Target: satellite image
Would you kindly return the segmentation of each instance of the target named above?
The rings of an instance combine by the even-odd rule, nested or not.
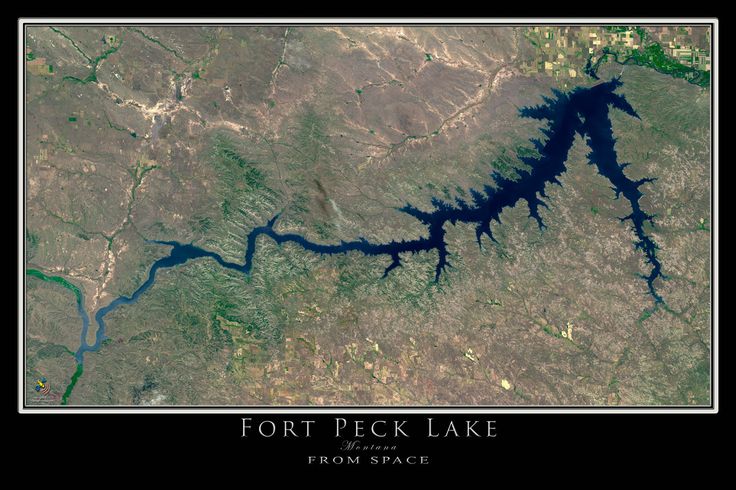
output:
[[[26,24],[23,35],[25,263],[23,404],[30,407],[433,406],[673,407],[711,405],[712,297],[712,144],[711,25],[230,25]]]

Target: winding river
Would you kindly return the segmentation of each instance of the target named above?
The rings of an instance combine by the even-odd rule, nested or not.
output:
[[[431,211],[423,211],[409,204],[397,210],[415,218],[426,227],[426,236],[417,239],[395,240],[385,243],[372,243],[362,238],[336,244],[324,244],[313,242],[298,234],[277,232],[274,228],[278,214],[263,226],[255,228],[248,234],[243,265],[227,261],[218,254],[193,245],[170,241],[153,242],[171,248],[169,255],[158,260],[152,265],[146,281],[130,296],[121,296],[97,311],[94,317],[97,324],[95,343],[87,344],[89,321],[82,307],[83,328],[80,347],[76,353],[77,363],[82,364],[85,353],[99,349],[106,336],[105,316],[122,306],[134,303],[154,284],[158,270],[174,267],[195,259],[206,258],[214,260],[222,267],[247,274],[251,271],[259,237],[266,236],[278,244],[293,243],[310,252],[327,255],[357,252],[372,256],[386,256],[389,262],[383,273],[383,278],[402,264],[408,254],[436,251],[438,256],[435,272],[436,281],[449,265],[445,233],[445,224],[474,223],[478,245],[482,246],[483,235],[494,242],[491,223],[499,223],[503,209],[513,207],[522,199],[528,203],[529,215],[543,230],[546,226],[539,212],[540,206],[547,208],[545,189],[546,184],[562,185],[557,178],[566,170],[567,157],[577,135],[582,136],[591,150],[587,156],[589,164],[608,180],[617,199],[623,197],[631,207],[631,213],[619,220],[629,223],[636,237],[635,248],[641,251],[650,270],[642,276],[655,303],[663,301],[655,286],[655,280],[663,277],[661,264],[656,255],[657,245],[645,230],[646,222],[654,226],[653,216],[645,212],[640,206],[641,186],[655,179],[630,180],[623,171],[630,164],[618,162],[609,111],[614,108],[638,119],[638,115],[622,95],[614,93],[623,83],[617,78],[588,88],[577,88],[567,93],[553,91],[554,97],[544,97],[544,104],[520,109],[520,116],[548,122],[543,131],[547,141],[531,140],[540,156],[519,158],[530,169],[518,171],[518,179],[510,180],[494,172],[491,176],[495,186],[486,185],[482,191],[470,189],[471,201],[458,198],[452,203],[433,198]]]

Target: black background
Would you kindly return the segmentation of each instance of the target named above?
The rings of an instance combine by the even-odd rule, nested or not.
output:
[[[713,454],[714,444],[725,440],[722,423],[723,415],[674,414],[437,414],[261,414],[244,412],[240,414],[93,414],[33,414],[16,416],[15,430],[19,428],[21,451],[33,458],[56,461],[67,458],[77,462],[79,471],[100,471],[99,462],[117,465],[122,461],[134,461],[131,471],[148,471],[164,464],[162,471],[171,471],[163,461],[197,458],[215,462],[219,471],[236,472],[243,468],[260,469],[277,467],[286,472],[299,469],[334,470],[349,468],[344,463],[341,467],[308,465],[308,455],[347,455],[338,449],[341,439],[334,438],[334,418],[361,419],[368,425],[374,419],[409,420],[403,429],[412,437],[395,440],[363,437],[361,443],[396,444],[396,452],[380,453],[361,452],[361,468],[375,470],[387,467],[367,464],[371,455],[428,455],[430,465],[400,466],[416,472],[434,469],[474,471],[514,475],[522,479],[540,474],[574,473],[585,468],[598,468],[605,475],[635,468],[671,473],[675,471],[708,472],[707,467],[698,467],[699,462]],[[496,438],[456,438],[429,439],[424,436],[426,417],[432,417],[439,426],[451,419],[460,430],[466,419],[496,420]],[[315,420],[311,438],[260,437],[256,430],[258,422],[264,418],[278,423],[282,420]],[[252,417],[253,430],[243,439],[241,417]]]

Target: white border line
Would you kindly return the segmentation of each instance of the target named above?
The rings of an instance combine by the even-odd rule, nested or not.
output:
[[[719,411],[718,320],[718,132],[718,127],[719,23],[718,18],[507,18],[503,19],[481,18],[323,18],[319,19],[287,18],[261,18],[243,19],[221,18],[28,18],[18,19],[18,171],[18,305],[18,412],[22,414],[35,413],[57,414],[82,413],[158,413],[162,414],[181,413],[217,414],[221,413],[296,414],[333,414],[344,413],[367,414],[420,414],[443,413],[468,414],[552,414],[559,413],[582,414],[586,413],[607,414],[663,414],[667,413],[694,414],[713,414]],[[711,316],[711,395],[712,407],[622,407],[616,408],[599,406],[566,408],[561,406],[553,406],[536,408],[528,406],[457,408],[451,406],[401,407],[382,406],[356,408],[344,407],[236,406],[225,408],[190,407],[136,408],[111,406],[106,408],[82,407],[24,407],[25,353],[24,349],[25,327],[24,295],[25,291],[25,259],[24,255],[25,217],[25,99],[25,54],[24,31],[28,24],[76,24],[90,26],[97,24],[114,25],[189,25],[282,25],[286,24],[310,26],[329,25],[455,25],[474,25],[513,26],[562,24],[572,26],[597,24],[616,25],[695,25],[712,24],[711,41],[711,88],[712,92],[711,119],[711,152],[712,174],[711,235],[712,239],[711,264],[712,269],[711,286],[712,295]]]

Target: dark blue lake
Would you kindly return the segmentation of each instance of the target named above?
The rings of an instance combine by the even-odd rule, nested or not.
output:
[[[293,243],[310,252],[331,255],[354,251],[373,256],[385,255],[389,261],[382,277],[401,265],[407,254],[435,251],[439,254],[434,276],[437,281],[449,264],[445,233],[445,224],[468,223],[476,225],[476,239],[481,247],[483,235],[495,242],[491,226],[492,222],[500,223],[500,212],[524,200],[528,203],[529,215],[542,230],[546,227],[539,213],[540,206],[545,207],[545,185],[550,184],[561,185],[558,178],[566,169],[566,161],[576,135],[582,136],[591,150],[587,156],[589,164],[595,166],[598,173],[608,180],[616,198],[625,198],[632,212],[620,220],[629,223],[636,237],[635,248],[641,251],[651,270],[642,276],[654,301],[658,303],[662,300],[655,287],[655,280],[663,278],[661,264],[656,255],[657,245],[644,229],[647,221],[653,226],[653,217],[640,208],[641,186],[655,179],[630,180],[623,171],[629,163],[618,163],[609,111],[613,108],[638,119],[638,115],[622,95],[614,92],[623,83],[616,78],[589,88],[578,88],[566,93],[553,91],[554,97],[544,97],[541,105],[520,109],[520,116],[548,122],[543,130],[547,141],[531,140],[540,156],[519,158],[530,169],[518,171],[518,179],[510,180],[495,172],[491,174],[494,185],[487,185],[481,190],[470,189],[471,200],[456,199],[452,203],[433,198],[431,211],[423,211],[410,205],[396,210],[410,215],[426,226],[426,236],[409,240],[395,240],[385,243],[372,243],[362,238],[335,244],[324,244],[313,242],[298,234],[276,232],[274,228],[278,215],[263,226],[255,228],[248,234],[243,265],[226,261],[219,255],[193,245],[169,241],[158,241],[154,243],[172,247],[169,255],[156,261],[150,269],[147,280],[129,297],[121,296],[96,312],[95,319],[98,326],[95,343],[88,346],[86,339],[88,320],[84,324],[81,347],[77,353],[78,362],[82,362],[84,352],[97,350],[105,337],[105,316],[120,306],[133,303],[154,284],[157,270],[173,267],[194,259],[209,258],[216,261],[220,266],[247,274],[251,271],[259,237],[267,236],[279,244]]]

